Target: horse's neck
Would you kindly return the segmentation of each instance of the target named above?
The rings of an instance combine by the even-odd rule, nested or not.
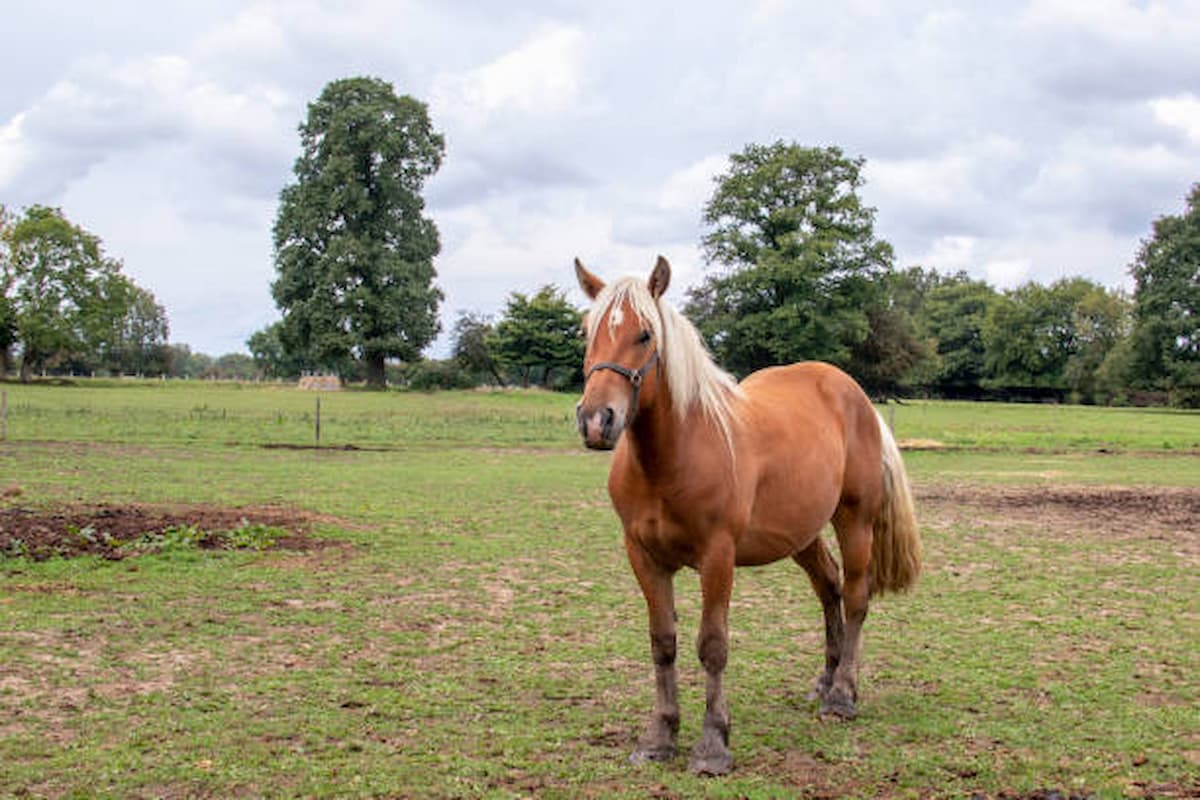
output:
[[[664,380],[660,390],[664,393],[654,405],[640,412],[628,432],[632,434],[632,452],[643,472],[653,483],[663,486],[685,479],[694,465],[689,463],[700,448],[713,447],[727,453],[727,447],[718,429],[705,415],[697,404],[681,416],[673,406]]]

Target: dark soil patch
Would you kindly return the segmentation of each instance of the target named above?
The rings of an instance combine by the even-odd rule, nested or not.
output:
[[[226,533],[252,526],[263,526],[277,530],[278,535],[271,537],[272,549],[309,550],[325,546],[326,542],[309,536],[314,517],[298,511],[268,507],[227,508],[207,506],[104,505],[49,508],[0,507],[0,558],[18,556],[39,560],[55,557],[69,558],[87,554],[117,561],[146,551],[128,545],[165,531],[193,528],[200,532],[195,544],[202,549],[229,549],[234,545]]]
[[[273,450],[306,451],[355,452],[359,451],[368,452],[389,452],[398,448],[379,446],[362,446],[353,444],[331,445],[282,443],[266,443],[258,445],[263,449]]]
[[[1093,486],[1032,487],[1028,486],[935,486],[918,488],[917,494],[918,508],[925,503],[943,507],[952,506],[974,507],[1002,514],[1007,518],[1030,518],[1051,522],[1063,522],[1066,526],[1093,527],[1099,533],[1131,526],[1143,530],[1177,531],[1191,538],[1200,534],[1200,488],[1178,487],[1144,487],[1140,488]]]

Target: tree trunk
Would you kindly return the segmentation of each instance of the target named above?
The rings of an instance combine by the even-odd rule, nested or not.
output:
[[[383,353],[372,353],[365,356],[366,376],[367,388],[382,389],[386,388],[385,360]]]
[[[20,372],[20,381],[23,383],[28,383],[31,381],[32,373],[32,366],[28,358],[22,358],[22,362]]]
[[[493,376],[498,387],[503,387],[507,385],[504,378],[494,364],[489,363],[489,368],[492,375]]]

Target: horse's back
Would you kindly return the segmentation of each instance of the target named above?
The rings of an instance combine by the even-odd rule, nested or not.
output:
[[[881,445],[877,414],[865,393],[853,378],[839,368],[825,362],[801,362],[795,364],[764,369],[750,375],[741,384],[745,397],[750,451],[756,453],[760,471],[784,471],[790,481],[800,474],[808,474],[806,480],[822,483],[840,499],[848,492],[871,491],[881,475]],[[815,476],[822,473],[826,476],[824,481]]]
[[[741,382],[741,388],[757,416],[775,415],[791,420],[806,416],[813,424],[828,425],[831,418],[839,418],[849,424],[860,424],[864,415],[874,426],[874,411],[869,399],[855,380],[841,369],[826,362],[809,361],[763,369],[751,374]]]

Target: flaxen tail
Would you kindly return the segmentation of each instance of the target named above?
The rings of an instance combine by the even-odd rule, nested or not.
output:
[[[915,584],[921,569],[921,544],[912,496],[900,451],[888,426],[881,416],[877,414],[882,443],[882,458],[884,493],[882,506],[874,524],[871,565],[872,569],[872,593],[904,592]]]

